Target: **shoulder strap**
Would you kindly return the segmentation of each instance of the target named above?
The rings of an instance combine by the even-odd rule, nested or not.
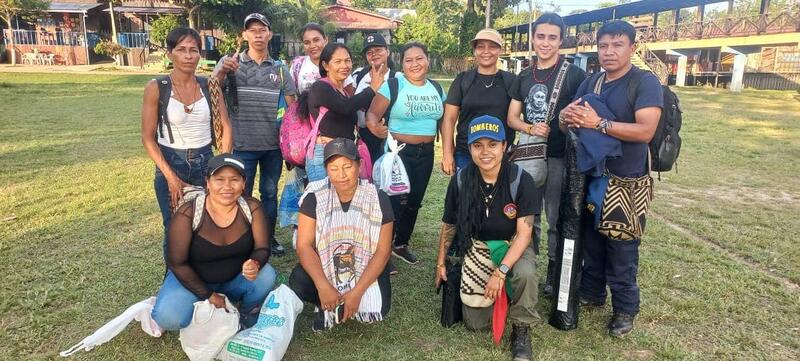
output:
[[[470,89],[474,82],[477,77],[477,69],[470,69],[472,70],[465,71],[461,79],[460,86],[462,104],[464,98]]]
[[[589,91],[599,94],[600,89],[598,89],[598,84],[600,80],[604,75],[605,73],[601,71],[595,74],[594,74],[589,78],[586,90]]]
[[[442,109],[444,109],[444,104],[446,99],[441,84],[440,84],[434,80],[430,79],[427,80],[434,86],[438,93],[442,102]],[[438,142],[440,137],[442,121],[443,121],[443,114],[437,121],[436,136],[435,141]]]
[[[507,92],[509,92],[516,76],[512,73],[507,71],[501,70],[500,71],[501,75],[504,86]]]
[[[444,102],[445,100],[445,98],[442,86],[437,81],[430,79],[427,80],[434,86],[434,87],[437,91],[439,95],[441,100]]]
[[[565,59],[561,60],[561,64],[552,89],[549,102],[549,105],[546,116],[546,124],[550,124],[550,123],[555,115],[555,109],[558,102],[565,78],[570,65]]]
[[[290,72],[292,76],[296,88],[299,89],[299,75],[304,58],[302,56],[298,56],[293,59],[293,60],[291,64]]]
[[[399,78],[391,78],[387,80],[389,91],[390,98],[389,101],[389,105],[386,110],[384,114],[384,118],[388,123],[391,113],[393,107],[397,100],[399,91]]]
[[[355,74],[355,85],[358,86],[362,80],[370,70],[370,66],[366,66],[364,67],[359,69]]]
[[[395,78],[397,73],[398,72],[394,70],[390,70],[389,75],[389,79]]]
[[[200,192],[197,196],[194,201],[194,211],[192,223],[192,231],[196,231],[201,223],[204,213],[204,207],[206,195],[205,192]]]
[[[244,197],[240,196],[237,200],[237,202],[244,215],[248,222],[252,224],[252,211],[249,205]]]
[[[630,78],[627,90],[627,96],[628,102],[632,110],[635,112],[635,103],[636,103],[638,87],[646,71],[641,70],[634,66],[634,69],[632,69],[633,73]]]
[[[174,138],[167,114],[167,108],[170,100],[172,88],[171,80],[169,76],[165,76],[156,79],[159,91],[158,113],[157,120],[157,137],[168,139],[170,143],[174,143]],[[167,132],[167,137],[164,136],[163,132],[163,128],[166,128]]]

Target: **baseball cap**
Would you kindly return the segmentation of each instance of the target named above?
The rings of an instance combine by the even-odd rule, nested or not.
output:
[[[488,138],[497,141],[505,141],[505,131],[503,123],[496,117],[488,115],[483,115],[472,120],[469,124],[468,144],[472,144],[479,139],[484,138]]]
[[[473,40],[469,41],[473,48],[478,40],[486,40],[491,41],[502,47],[503,41],[501,34],[497,30],[489,28],[486,28],[479,31],[476,35]]]
[[[324,154],[323,159],[325,163],[333,157],[339,155],[340,155],[352,160],[356,160],[360,159],[358,152],[357,147],[354,141],[349,139],[343,138],[335,138],[326,144],[324,148]]]
[[[365,52],[371,47],[376,47],[374,46],[383,47],[388,47],[388,46],[383,36],[377,33],[374,33],[367,35],[364,41],[364,45],[363,52]]]
[[[271,29],[271,27],[268,19],[263,15],[259,13],[252,13],[246,17],[244,21],[244,28],[247,28],[248,23],[253,20],[256,20],[262,23],[266,26]]]
[[[213,157],[208,162],[207,176],[211,176],[219,170],[225,167],[231,167],[241,174],[241,175],[246,178],[244,161],[240,158],[230,153],[224,153]]]

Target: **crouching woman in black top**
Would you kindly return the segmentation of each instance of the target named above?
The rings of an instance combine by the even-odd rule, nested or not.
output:
[[[160,327],[166,330],[176,330],[187,327],[191,321],[195,302],[207,299],[218,308],[225,308],[224,295],[232,302],[240,302],[240,312],[243,324],[248,327],[254,325],[261,305],[275,284],[276,272],[267,262],[270,254],[269,243],[271,230],[267,223],[260,202],[250,197],[242,198],[245,182],[244,162],[232,154],[221,154],[209,160],[208,166],[206,194],[184,204],[177,209],[170,224],[167,243],[167,259],[168,271],[152,312],[152,317]]]
[[[468,143],[472,162],[452,177],[447,192],[437,261],[436,286],[447,280],[445,261],[451,243],[455,242],[456,255],[464,260],[462,268],[462,284],[468,283],[472,291],[465,294],[465,288],[461,287],[461,298],[463,302],[463,320],[467,328],[473,330],[487,329],[496,321],[505,325],[505,320],[492,320],[493,308],[497,307],[502,291],[508,295],[508,312],[512,325],[512,352],[515,360],[528,360],[532,358],[530,327],[539,317],[535,309],[538,296],[535,253],[528,247],[532,237],[534,215],[541,209],[541,198],[530,175],[504,157],[506,144],[503,124],[498,118],[486,115],[474,119],[469,124]],[[481,254],[491,259],[478,268],[470,267],[470,257]]]

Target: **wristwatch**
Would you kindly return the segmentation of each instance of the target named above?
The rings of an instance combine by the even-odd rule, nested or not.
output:
[[[506,264],[501,264],[498,269],[503,275],[506,275],[510,269],[509,266],[505,265]]]

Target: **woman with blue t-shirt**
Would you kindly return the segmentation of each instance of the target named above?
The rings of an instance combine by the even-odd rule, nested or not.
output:
[[[411,184],[410,194],[390,196],[395,218],[393,255],[410,264],[417,264],[418,258],[409,250],[409,242],[430,177],[434,158],[434,143],[438,130],[438,124],[443,114],[443,99],[441,87],[438,83],[428,79],[429,61],[427,48],[423,44],[412,42],[405,45],[401,51],[403,71],[404,76],[391,79],[384,83],[373,100],[366,116],[367,126],[373,134],[380,138],[386,138],[389,132],[400,143],[405,143],[405,147],[398,153],[403,162]]]

